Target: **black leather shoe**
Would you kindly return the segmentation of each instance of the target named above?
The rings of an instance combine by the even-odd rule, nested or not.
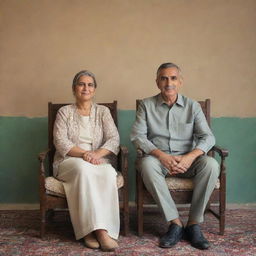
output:
[[[183,235],[184,229],[184,228],[176,224],[171,224],[169,227],[168,231],[160,240],[159,246],[163,248],[169,248],[173,246],[178,243],[181,239]]]
[[[185,228],[184,232],[185,238],[186,239],[190,242],[193,247],[203,250],[208,249],[210,246],[209,242],[206,239],[201,231],[200,227],[198,224],[194,224]]]

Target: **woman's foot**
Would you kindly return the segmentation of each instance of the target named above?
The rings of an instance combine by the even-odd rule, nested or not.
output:
[[[84,237],[84,240],[86,247],[93,249],[97,249],[100,248],[100,245],[95,236],[93,233],[90,233]]]
[[[95,233],[100,244],[100,247],[102,251],[114,251],[117,247],[118,249],[118,243],[113,239],[109,236],[106,230],[96,230]]]

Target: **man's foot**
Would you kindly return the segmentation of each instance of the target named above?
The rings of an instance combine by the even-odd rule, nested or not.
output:
[[[173,223],[173,224],[170,225],[168,230],[167,232],[160,240],[159,246],[163,248],[169,248],[173,246],[179,242],[182,238],[184,230],[184,228],[183,227]]]
[[[114,251],[117,247],[118,249],[118,243],[108,235],[108,234],[105,230],[101,232],[96,232],[97,238],[99,242],[101,250],[104,251]]]
[[[99,242],[98,242],[93,233],[91,233],[87,235],[84,238],[84,240],[86,247],[93,249],[98,249],[100,246]]]
[[[185,237],[189,242],[190,240],[191,245],[196,248],[203,250],[208,249],[210,246],[209,242],[206,239],[201,231],[200,227],[198,224],[194,224],[186,227],[184,233],[185,231]]]

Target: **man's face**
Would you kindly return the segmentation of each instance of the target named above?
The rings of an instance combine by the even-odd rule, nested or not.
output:
[[[182,78],[179,71],[174,67],[169,67],[171,68],[162,69],[158,74],[158,76],[156,80],[157,85],[160,90],[163,97],[164,98],[173,98],[177,96],[178,92],[182,85]]]

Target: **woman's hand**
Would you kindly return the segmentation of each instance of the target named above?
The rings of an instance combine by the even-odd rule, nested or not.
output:
[[[103,158],[102,160],[101,154],[100,154],[96,151],[86,151],[83,155],[82,157],[83,159],[84,160],[91,163],[95,165],[98,165],[103,163]]]

